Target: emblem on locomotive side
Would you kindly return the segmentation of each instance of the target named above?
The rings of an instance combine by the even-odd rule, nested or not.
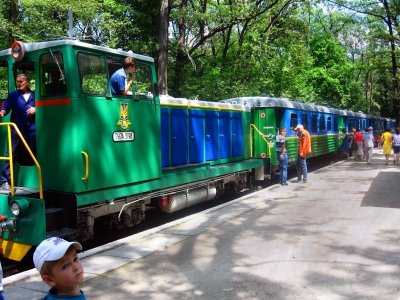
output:
[[[120,119],[117,124],[117,125],[121,126],[122,129],[126,130],[131,123],[128,116],[128,103],[120,103]]]

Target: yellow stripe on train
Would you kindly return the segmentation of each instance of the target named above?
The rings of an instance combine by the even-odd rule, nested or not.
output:
[[[32,245],[25,244],[7,240],[1,239],[0,240],[0,250],[6,259],[7,258],[16,261],[21,261],[23,258],[25,256],[32,246]]]

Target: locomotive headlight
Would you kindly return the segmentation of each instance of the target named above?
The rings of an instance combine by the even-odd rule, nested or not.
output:
[[[22,42],[16,41],[15,41],[11,47],[11,55],[14,59],[18,61],[22,59],[24,57],[25,51],[25,46]]]
[[[25,215],[28,211],[28,210],[30,203],[28,200],[24,199],[19,199],[21,200],[16,200],[11,203],[11,211],[14,216],[21,216]]]

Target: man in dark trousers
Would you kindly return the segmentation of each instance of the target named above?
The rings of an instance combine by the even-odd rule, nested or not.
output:
[[[311,149],[311,140],[310,133],[306,130],[304,129],[303,125],[299,124],[300,125],[297,125],[295,129],[299,138],[299,147],[298,156],[296,161],[297,179],[295,182],[301,183],[300,182],[306,183],[307,181],[307,169],[306,156],[312,152]]]
[[[11,122],[15,123],[33,153],[36,154],[36,131],[35,114],[36,110],[35,105],[35,94],[29,87],[30,81],[27,75],[23,74],[19,74],[16,81],[18,89],[9,93],[9,94],[3,106],[0,110],[0,117],[5,117],[11,110]],[[10,190],[9,180],[10,181],[10,160],[4,160],[3,169],[1,173],[2,189],[5,190]],[[12,127],[11,135],[12,145],[12,152],[14,153],[20,143],[22,143],[20,137]],[[9,157],[8,147],[5,156]]]
[[[287,180],[287,179],[288,157],[285,145],[285,139],[287,132],[286,128],[282,128],[281,130],[281,134],[276,136],[271,134],[268,135],[268,137],[276,140],[276,151],[277,159],[279,163],[279,181],[282,186],[288,185]]]

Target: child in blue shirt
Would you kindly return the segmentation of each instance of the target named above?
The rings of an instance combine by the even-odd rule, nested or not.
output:
[[[82,250],[81,244],[74,242],[68,242],[60,238],[54,237],[42,241],[35,251],[33,257],[34,265],[39,272],[43,281],[51,287],[50,291],[42,300],[60,300],[65,299],[82,300],[86,300],[84,293],[80,290],[79,285],[83,280],[83,267],[76,253],[76,250]]]

